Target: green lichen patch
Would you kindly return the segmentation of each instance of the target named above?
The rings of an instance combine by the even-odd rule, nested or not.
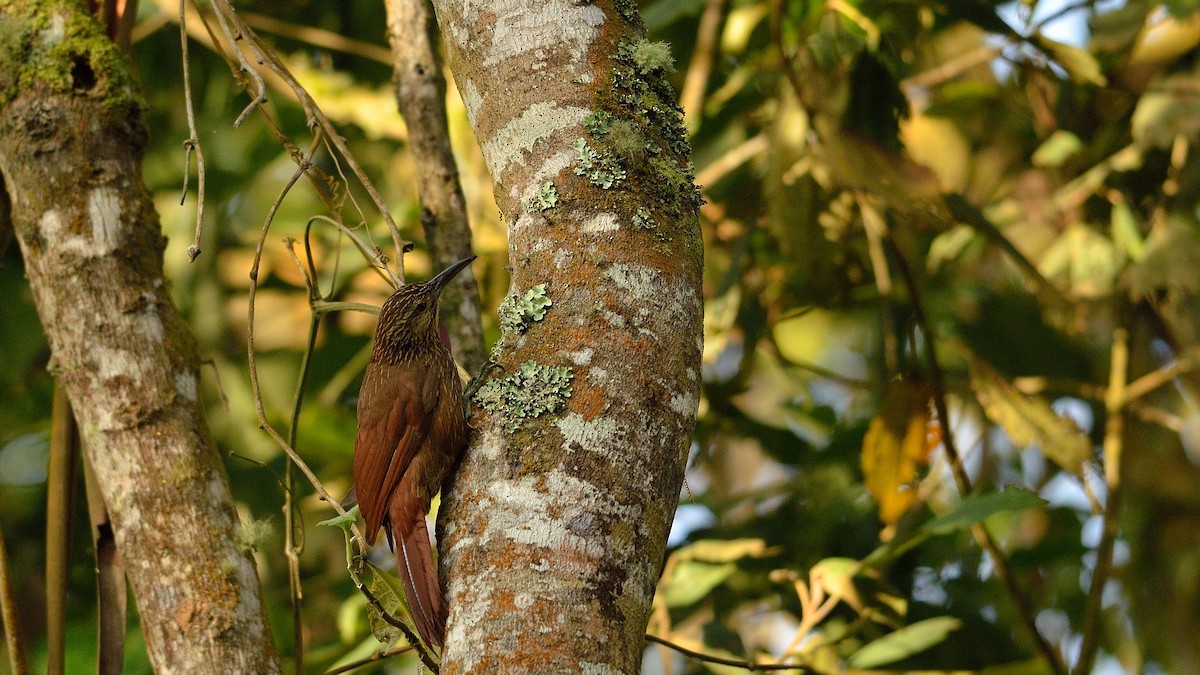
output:
[[[669,44],[665,42],[650,42],[646,40],[640,40],[632,45],[630,56],[641,73],[645,74],[660,71],[667,73],[674,72],[674,63]]]
[[[628,21],[633,22],[637,20],[639,16],[637,5],[633,0],[615,0],[614,6],[620,15]]]
[[[603,110],[598,110],[590,113],[584,118],[584,126],[591,135],[595,137],[601,137],[608,133],[611,127],[613,117],[610,112]]]
[[[545,366],[531,360],[521,365],[516,372],[504,377],[490,380],[479,389],[474,398],[477,403],[496,418],[501,426],[510,433],[516,432],[527,420],[562,411],[572,393],[573,370],[568,366]]]
[[[607,190],[627,177],[625,169],[610,155],[601,153],[587,143],[585,139],[579,138],[574,146],[577,153],[577,165],[574,171],[576,175],[585,176],[595,185]]]
[[[535,196],[526,201],[525,206],[526,210],[532,212],[543,212],[555,206],[558,201],[558,194],[555,186],[551,181],[546,181],[540,187]]]
[[[74,3],[59,0],[30,4],[28,13],[9,3],[0,3],[0,105],[6,104],[22,92],[37,88],[51,92],[103,97],[105,104],[123,106],[142,104],[126,58],[119,48],[109,39],[94,18]]]
[[[237,525],[235,531],[235,539],[240,549],[245,553],[252,553],[260,549],[272,535],[273,531],[270,519],[257,519],[251,518],[246,521]]]
[[[654,223],[651,212],[646,207],[638,207],[633,218],[633,222],[636,227],[649,230],[654,228]]]
[[[543,320],[547,309],[553,304],[546,292],[546,284],[539,284],[532,287],[519,297],[515,294],[508,295],[498,308],[498,313],[502,330],[514,333],[524,333],[532,323]]]

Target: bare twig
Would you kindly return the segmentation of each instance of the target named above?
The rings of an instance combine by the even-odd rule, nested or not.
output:
[[[123,670],[124,647],[126,636],[127,607],[126,578],[121,554],[116,545],[112,524],[95,475],[85,457],[83,464],[88,509],[96,561],[97,603],[98,610],[97,631],[97,675],[119,675]]]
[[[338,675],[397,656],[401,655],[413,650],[412,645],[406,645],[377,651],[368,657],[351,662],[334,669],[328,671],[323,675]]]
[[[241,15],[247,24],[254,28],[279,35],[316,46],[361,57],[387,65],[392,65],[391,55],[387,49],[378,45],[346,37],[334,32],[293,23],[265,15],[242,11]]]
[[[729,150],[697,172],[695,179],[696,184],[710,188],[738,167],[769,149],[770,141],[766,134],[758,134]]]
[[[256,367],[256,351],[254,345],[254,327],[255,299],[263,247],[275,214],[283,199],[306,169],[307,161],[300,164],[270,208],[259,237],[251,270],[248,305],[248,326],[247,335],[249,370],[251,385],[259,426],[282,448],[289,459],[306,477],[320,498],[327,503],[340,515],[345,515],[346,511],[337,499],[330,495],[322,483],[289,441],[282,436],[267,420]],[[401,629],[417,649],[418,654],[425,665],[436,672],[436,663],[423,645],[419,646],[414,633],[401,621],[388,613],[361,580],[356,571],[350,567],[351,577],[356,586],[387,622]],[[361,554],[365,554],[358,531],[357,525],[353,525],[354,537]],[[309,153],[317,147],[320,139],[315,139]]]
[[[699,128],[703,111],[703,102],[711,71],[718,34],[721,24],[726,0],[707,0],[706,4],[698,25],[695,46],[686,73],[680,96],[680,105],[684,111],[686,128],[692,135]]]
[[[900,358],[898,342],[896,336],[897,325],[895,321],[894,301],[892,279],[882,241],[887,235],[888,228],[880,211],[874,206],[866,195],[860,192],[855,195],[868,243],[868,252],[876,285],[879,295],[879,301],[884,327],[882,332],[885,362],[888,379],[899,373]]]
[[[451,149],[445,104],[446,84],[435,47],[433,9],[429,0],[385,0],[388,37],[394,61],[393,82],[398,108],[407,125],[410,151],[416,168],[417,190],[421,205],[421,222],[434,268],[443,268],[472,255],[472,237],[457,165]],[[483,336],[478,288],[473,271],[468,268],[454,278],[444,292],[439,316],[448,333],[453,351],[468,372],[477,372],[487,360]]]
[[[206,178],[204,157],[196,128],[193,103],[191,94],[185,0],[179,0],[179,20],[186,116],[189,130],[189,138],[184,141],[185,159],[183,186],[180,203],[182,205],[186,201],[192,154],[195,153],[197,162],[197,209],[194,242],[187,250],[189,262],[193,262],[200,255],[205,197]]]
[[[46,570],[46,597],[48,674],[63,673],[65,669],[67,575],[68,569],[70,521],[79,460],[79,440],[70,402],[64,389],[56,382],[53,396],[49,467],[47,481]]]
[[[406,244],[386,204],[363,168],[353,157],[344,140],[305,89],[298,82],[274,52],[263,44],[258,37],[226,0],[213,0],[212,5],[226,36],[234,46],[234,52],[245,69],[250,67],[244,56],[237,48],[237,41],[244,40],[259,62],[283,80],[291,90],[306,113],[310,126],[321,130],[337,150],[373,201],[391,234],[397,255],[396,260],[400,278],[403,278],[403,257],[400,253],[406,249]],[[256,69],[251,68],[261,100],[257,99],[243,113],[243,117],[265,99],[265,85],[261,85],[262,79]]]
[[[6,547],[2,531],[0,531],[0,617],[3,621],[5,644],[7,652],[10,672],[14,675],[26,675],[27,669],[23,638],[16,606],[9,568]]]
[[[740,660],[721,657],[692,650],[655,635],[647,633],[645,637],[646,641],[656,643],[703,662],[735,667],[750,671],[778,671],[793,670],[803,672],[815,672],[805,666],[790,664],[763,664]]]
[[[267,101],[265,83],[258,70],[250,64],[243,50],[243,40],[245,36],[240,32],[236,32],[231,28],[228,15],[234,11],[226,2],[223,6],[213,3],[218,22],[229,43],[232,54],[238,63],[240,72],[249,76],[253,82],[254,90],[251,102],[243,110],[235,120],[234,127],[240,127],[251,113]]]
[[[933,329],[925,314],[917,286],[906,260],[892,240],[888,238],[887,243],[909,296],[909,300],[915,321],[920,326],[928,361],[929,377],[936,413],[946,431],[942,436],[942,442],[960,493],[965,496],[970,494],[973,487],[955,443],[953,434],[949,432],[949,419],[944,378],[937,356]],[[1041,634],[1037,627],[1034,613],[1026,595],[1018,586],[1009,561],[984,525],[976,522],[971,529],[976,542],[991,556],[999,580],[1012,600],[1024,625],[1035,645],[1054,673],[1065,674],[1067,669],[1061,655]]]
[[[299,511],[295,496],[294,464],[289,461],[285,468],[284,480],[287,486],[283,508],[285,519],[285,556],[288,562],[289,592],[292,608],[295,670],[298,675],[303,675],[304,642],[303,638],[302,601],[303,595],[299,569],[300,557],[305,544],[303,516]],[[301,362],[288,430],[288,444],[293,448],[297,447],[297,435],[305,388],[320,322],[320,316],[314,312],[311,317],[305,349]]]
[[[1090,673],[1098,650],[1103,616],[1103,592],[1112,568],[1114,547],[1119,528],[1117,518],[1119,513],[1121,490],[1120,477],[1124,427],[1123,406],[1126,399],[1126,385],[1128,373],[1128,334],[1125,328],[1119,326],[1113,331],[1108,389],[1105,397],[1106,421],[1103,445],[1104,453],[1104,470],[1108,491],[1103,518],[1103,530],[1096,554],[1082,627],[1082,640],[1076,673]]]

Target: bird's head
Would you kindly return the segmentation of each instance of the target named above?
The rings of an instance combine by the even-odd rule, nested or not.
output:
[[[404,351],[416,348],[438,339],[438,302],[443,290],[455,276],[469,265],[477,256],[471,256],[453,264],[428,281],[402,285],[383,304],[376,333],[376,350],[384,349]]]

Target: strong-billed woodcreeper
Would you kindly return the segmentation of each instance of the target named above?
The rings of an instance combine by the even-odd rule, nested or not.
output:
[[[432,553],[425,517],[429,504],[465,450],[468,434],[460,375],[438,322],[438,302],[445,285],[474,260],[474,255],[449,267],[427,282],[403,285],[384,302],[379,316],[372,355],[365,372],[358,402],[358,424],[354,457],[355,492],[366,524],[366,542],[373,544],[382,525],[395,554],[415,625],[425,643],[442,645],[447,610]]]

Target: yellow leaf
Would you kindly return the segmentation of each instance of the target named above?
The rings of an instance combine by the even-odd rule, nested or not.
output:
[[[879,519],[887,525],[893,525],[917,499],[914,487],[919,471],[928,463],[929,449],[926,439],[929,421],[929,392],[927,386],[920,382],[896,379],[889,384],[881,411],[871,422],[863,442],[861,461],[865,483],[879,505]]]
[[[1021,448],[1038,445],[1044,455],[1069,471],[1078,472],[1086,459],[1091,455],[1092,444],[1085,434],[1070,420],[1058,416],[1046,401],[1038,397],[1026,396],[1019,391],[1001,374],[977,358],[969,357],[972,385],[987,417],[994,423],[1003,428],[1014,445]]]

